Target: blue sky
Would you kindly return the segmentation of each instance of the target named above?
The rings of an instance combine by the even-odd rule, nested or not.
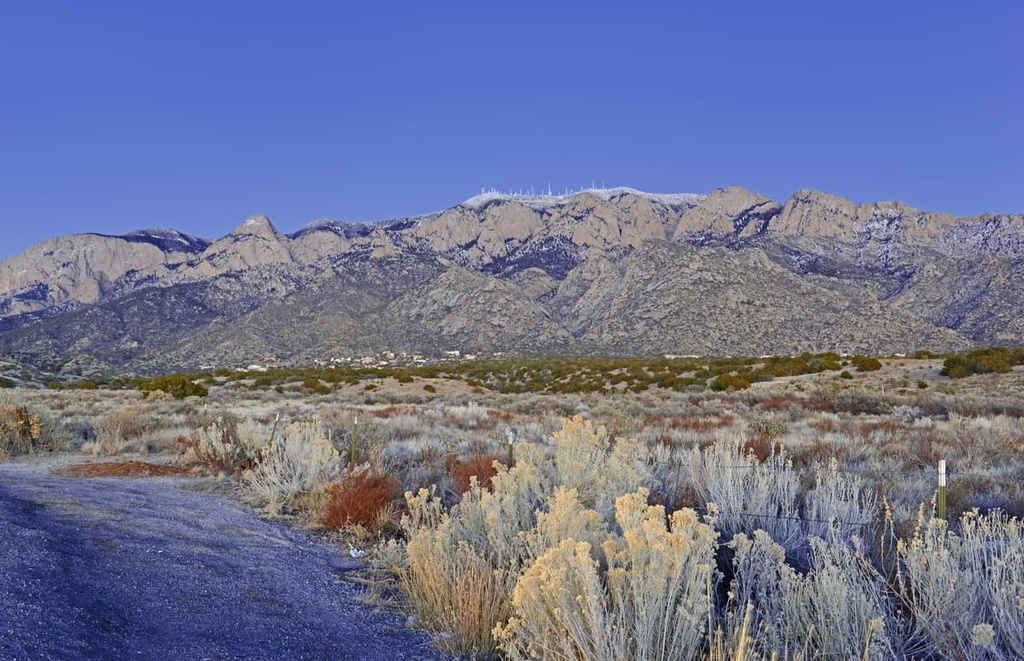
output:
[[[0,7],[0,260],[53,235],[82,232],[118,234],[145,227],[170,227],[209,238],[222,237],[251,213],[265,213],[286,233],[315,219],[374,220],[445,209],[487,188],[526,189],[629,186],[654,192],[703,192],[737,184],[782,200],[803,187],[823,190],[859,201],[902,200],[917,207],[960,214],[1024,212],[1024,55],[1019,36],[1024,16],[1021,3],[883,2],[379,2],[70,2],[10,0]]]

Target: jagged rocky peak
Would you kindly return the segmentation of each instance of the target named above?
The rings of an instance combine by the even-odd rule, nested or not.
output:
[[[635,248],[647,240],[668,238],[683,212],[699,203],[705,196],[694,194],[657,194],[622,187],[606,189],[589,189],[563,194],[508,194],[495,191],[483,192],[448,210],[419,220],[413,234],[432,249],[448,254],[466,265],[486,265],[505,258],[510,251],[529,248],[532,244],[557,241],[599,249],[628,247]]]
[[[408,233],[423,245],[446,256],[458,256],[470,264],[489,263],[493,258],[503,256],[511,245],[519,245],[540,230],[542,226],[540,212],[514,198],[495,202],[464,203],[435,215],[421,218],[409,227]]]
[[[787,201],[778,218],[772,225],[772,232],[784,237],[833,240],[861,243],[867,239],[898,239],[919,244],[935,242],[945,228],[965,221],[948,214],[926,212],[899,202],[856,203],[847,199],[814,190],[799,190]]]
[[[738,186],[715,189],[696,205],[685,212],[674,233],[674,238],[678,239],[690,236],[709,236],[719,239],[731,237],[745,237],[763,233],[767,228],[770,221],[777,216],[782,209],[781,205],[767,197]]]
[[[268,237],[279,235],[268,216],[261,214],[254,214],[247,218],[229,234],[232,236],[249,235],[255,235]]]
[[[185,250],[169,250],[155,240],[108,236],[99,234],[76,234],[52,238],[33,246],[26,252],[0,263],[0,306],[5,316],[36,312],[70,301],[81,303],[94,303],[100,300],[111,284],[131,274],[152,273],[163,273],[168,265],[180,263],[188,258]]]
[[[260,214],[250,216],[225,237],[213,243],[203,252],[197,265],[198,272],[205,277],[211,277],[223,272],[273,264],[282,264],[292,261],[290,253],[285,244],[291,242],[283,235],[278,233],[267,216]]]

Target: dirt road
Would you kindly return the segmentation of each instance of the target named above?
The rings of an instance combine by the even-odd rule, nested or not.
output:
[[[347,563],[340,552],[299,531],[261,519],[228,496],[197,489],[194,481],[180,478],[66,478],[49,473],[52,460],[29,459],[0,464],[0,659],[443,659],[429,647],[426,636],[408,629],[399,615],[383,614],[354,600],[356,588],[338,578]]]

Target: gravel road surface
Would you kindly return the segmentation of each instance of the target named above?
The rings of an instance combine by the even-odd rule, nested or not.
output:
[[[353,599],[359,590],[339,578],[350,562],[337,550],[300,531],[262,519],[227,495],[202,489],[196,480],[177,478],[69,478],[50,474],[53,458],[32,458],[0,464],[0,659],[383,659],[447,659],[430,648],[426,635],[408,629],[400,615],[380,612]]]

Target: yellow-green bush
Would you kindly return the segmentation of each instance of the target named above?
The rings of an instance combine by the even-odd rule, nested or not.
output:
[[[422,530],[410,539],[407,546],[407,562],[400,573],[402,586],[409,597],[409,605],[419,618],[421,625],[437,633],[435,640],[438,646],[445,651],[477,658],[493,658],[498,652],[490,630],[498,623],[505,621],[509,614],[510,595],[517,575],[515,567],[495,568],[488,557],[467,541],[454,542],[448,530],[441,528]]]
[[[511,606],[513,614],[507,624],[495,627],[495,635],[509,659],[591,659],[599,661],[622,659],[664,660],[693,658],[703,645],[712,621],[712,595],[717,578],[714,566],[717,533],[709,526],[699,522],[693,510],[679,510],[667,518],[663,507],[647,505],[648,492],[644,488],[616,500],[616,522],[622,534],[611,535],[600,545],[601,560],[595,559],[592,543],[566,536],[528,567],[516,585]]]
[[[864,372],[881,370],[882,364],[877,358],[863,355],[855,355],[851,360],[852,364],[856,367],[859,372]]]
[[[631,492],[651,481],[646,449],[634,440],[611,439],[605,430],[580,417],[563,422],[563,428],[552,436],[552,446],[521,444],[515,448],[516,464],[510,468],[500,464],[488,491],[475,482],[457,505],[446,513],[437,498],[426,490],[406,495],[409,512],[404,524],[407,538],[408,560],[402,571],[410,603],[422,622],[446,632],[445,648],[483,658],[497,654],[492,630],[507,619],[513,588],[521,573],[552,545],[561,541],[561,535],[578,534],[591,542],[601,540],[618,496]],[[464,608],[475,603],[486,609],[469,618]],[[466,594],[469,589],[482,590],[482,594]],[[499,594],[501,607],[493,604]]]
[[[622,494],[630,493],[643,486],[650,486],[653,478],[648,462],[649,450],[635,439],[621,438],[613,440],[604,427],[578,416],[563,422],[563,428],[553,434],[555,448],[554,453],[555,483],[570,488],[576,489],[580,500],[585,506],[593,508],[610,518],[615,500]]]

